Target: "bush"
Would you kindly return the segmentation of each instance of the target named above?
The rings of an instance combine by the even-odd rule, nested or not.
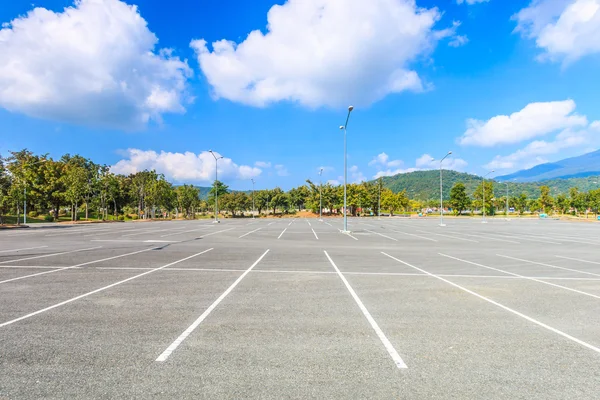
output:
[[[140,218],[136,215],[134,215],[130,217],[132,218],[130,219],[134,220],[138,220]]]
[[[118,215],[117,220],[122,221],[126,220],[125,219],[125,216],[123,215]]]
[[[34,218],[38,216],[39,214],[36,210],[28,212],[28,216]]]
[[[54,217],[51,215],[45,215],[44,217],[44,221],[48,222],[52,222],[54,221]]]

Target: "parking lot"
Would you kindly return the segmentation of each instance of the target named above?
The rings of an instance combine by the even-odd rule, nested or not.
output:
[[[227,219],[216,225],[207,220],[36,227],[0,233],[0,398],[16,399],[113,398],[282,398],[483,399],[597,399],[600,392],[600,223],[576,223],[548,220],[457,219],[447,218],[443,228],[436,218],[355,218],[349,220],[350,235],[340,233],[342,219]]]

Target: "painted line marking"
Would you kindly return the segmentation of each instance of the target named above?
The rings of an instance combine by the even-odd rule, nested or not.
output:
[[[365,230],[365,231],[381,236],[394,241],[398,241],[398,239],[394,238],[391,237],[377,232],[366,229]]]
[[[226,229],[219,231],[214,232],[200,236],[200,238],[202,238],[213,235],[224,232],[232,230],[236,228],[228,228],[230,229]]]
[[[454,236],[436,233],[425,231],[419,230],[418,232],[431,234],[435,235],[449,238],[457,240],[467,241],[470,242],[479,243],[479,242],[475,240],[458,237]]]
[[[94,234],[86,234],[82,236],[86,237],[91,236],[96,236],[114,234],[119,234],[124,232],[139,231],[139,229],[135,228],[137,229],[118,230],[114,230],[114,231],[100,233]]]
[[[564,256],[555,255],[555,257],[571,260],[580,262],[593,264],[600,265],[600,262],[591,261],[577,258],[566,257]]]
[[[441,253],[437,253],[445,257],[473,265],[493,270],[515,276],[524,279],[533,281],[555,287],[570,291],[581,294],[591,297],[595,298],[600,299],[600,296],[589,293],[575,289],[556,284],[531,277],[525,276],[500,269],[483,265],[478,263],[465,260],[455,257]]]
[[[569,268],[557,266],[549,264],[538,262],[522,259],[504,255],[496,254],[497,256],[510,259],[529,263],[534,264],[560,269],[575,272],[600,277],[600,274],[593,273]]]
[[[83,232],[88,232],[92,231],[97,232],[104,232],[110,230],[112,230],[108,228],[104,229],[90,229],[78,231],[74,231],[57,233],[49,234],[45,235],[45,237],[52,237],[68,235],[75,234],[80,234]]]
[[[289,226],[291,226],[294,221],[293,219],[288,225]]]
[[[407,366],[383,332],[377,323],[366,308],[358,296],[334,262],[325,250],[324,253],[340,278],[346,287],[364,315],[377,335],[394,362],[398,368],[403,369],[407,368]]]
[[[505,242],[515,244],[522,244],[519,242],[513,241],[505,239],[501,239],[494,237],[484,236],[483,234],[477,235],[468,234],[452,231],[447,231],[450,233],[458,234],[460,235],[472,237],[488,238],[495,241]]]
[[[430,241],[437,242],[438,242],[438,240],[422,236],[414,234],[408,233],[402,231],[394,230],[392,229],[393,232],[395,232],[419,238]]]
[[[186,338],[198,327],[219,304],[241,281],[268,253],[270,249],[267,249],[244,273],[237,278],[235,282],[212,303],[202,314],[199,318],[194,321],[173,343],[167,347],[167,349],[154,361],[159,362],[165,362],[169,357]]]
[[[600,353],[600,348],[594,346],[546,324],[522,313],[497,302],[444,278],[407,263],[384,252],[380,253],[403,264],[449,284],[463,291],[479,298],[487,302],[503,309],[546,329],[566,338],[598,353]]]
[[[136,254],[154,249],[145,249],[143,250],[134,252],[107,258],[96,260],[75,265],[42,272],[23,276],[5,280],[0,282],[0,284],[19,280],[37,276],[42,275],[48,274],[65,270],[72,269],[87,265],[110,260],[123,257],[130,255]]]
[[[550,244],[554,244],[561,245],[562,243],[557,242],[553,241],[545,240],[534,239],[527,236],[523,236],[514,234],[511,234],[510,236],[488,232],[487,233],[488,235],[505,237],[506,238],[518,238],[524,240],[532,241],[534,242],[538,242]]]
[[[313,231],[315,230],[311,228],[312,231],[316,239],[319,240],[319,239],[315,231]]]
[[[308,220],[307,218],[306,221],[310,227],[311,226],[313,226],[311,224]]]
[[[0,249],[0,253],[12,252],[16,252],[25,250],[29,250],[45,248],[49,247],[47,246],[39,246],[37,247],[21,248],[17,249],[1,250]]]
[[[323,222],[326,224],[332,227],[334,226],[332,225],[328,222]]]
[[[7,265],[1,265],[0,268],[11,269],[51,269],[64,268],[64,266],[27,266]]]
[[[173,236],[182,234],[194,232],[206,229],[209,227],[207,226],[203,226],[203,227],[191,230],[184,231],[180,232],[176,232],[163,235],[160,236],[161,238]]]
[[[276,222],[271,222],[267,225],[269,226],[275,223]]]
[[[7,326],[20,321],[34,316],[67,304],[86,297],[100,292],[149,274],[190,259],[212,250],[212,248],[207,250],[165,265],[142,273],[95,290],[72,298],[67,300],[42,309],[9,321],[0,324],[0,328]]]
[[[67,254],[98,249],[103,247],[101,246],[97,246],[97,247],[81,249],[71,251],[55,253],[44,255],[35,256],[18,259],[12,260],[1,261],[0,264],[7,264],[7,263],[23,261],[28,260],[42,258]]]
[[[287,226],[280,234],[277,239],[280,239],[285,232],[286,232],[287,228]]]
[[[264,228],[259,228],[244,234],[238,237],[238,238],[242,238],[253,233],[258,231]]]

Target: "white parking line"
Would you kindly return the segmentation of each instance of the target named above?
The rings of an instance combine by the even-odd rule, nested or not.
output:
[[[96,263],[110,260],[127,256],[132,255],[151,250],[154,249],[145,249],[143,250],[134,252],[116,256],[111,257],[93,261],[83,263],[71,266],[65,267],[43,272],[18,277],[1,281],[0,280],[0,284],[19,280],[37,276],[42,275],[48,274],[65,270],[70,269],[78,268],[79,267]]]
[[[373,329],[388,352],[397,367],[402,369],[407,368],[407,366],[402,359],[384,333],[364,305],[358,296],[334,262],[325,250],[324,253],[340,278],[346,287]]]
[[[455,236],[442,234],[419,230],[418,232],[431,234],[434,235],[445,237],[457,240],[465,241],[470,242],[479,243],[478,241],[470,239],[463,238]]]
[[[95,290],[56,304],[12,320],[0,324],[0,328],[7,326],[20,321],[34,316],[67,304],[94,294],[111,288],[116,286],[141,277],[179,263],[205,253],[212,250],[212,248],[168,264],[142,273]]]
[[[593,273],[569,268],[557,266],[549,264],[533,261],[522,259],[504,255],[496,254],[497,256],[510,259],[524,262],[534,264],[565,270],[580,273],[595,276],[599,276],[600,278],[600,274]]]
[[[81,249],[70,251],[55,253],[43,255],[29,257],[18,259],[2,261],[0,264],[7,264],[12,262],[16,262],[34,259],[43,258],[67,254],[91,250],[102,248],[102,246],[97,246],[97,247]]]
[[[293,219],[288,225],[289,226],[291,226],[294,221]]]
[[[167,348],[155,361],[158,362],[165,362],[169,357],[177,348],[208,316],[219,304],[239,283],[268,253],[270,249],[267,249],[242,275],[237,278],[235,282],[204,311],[201,316],[197,319],[170,345]]]
[[[235,229],[236,228],[228,228],[230,229],[226,229],[210,233],[200,236],[200,238],[202,238],[213,235],[228,231]]]
[[[95,229],[88,229],[79,231],[75,231],[71,230],[68,232],[54,233],[45,235],[45,237],[52,237],[68,235],[75,234],[80,234],[83,232],[88,232],[92,231],[97,232],[104,232],[112,229],[107,228],[103,229],[97,229],[93,228]]]
[[[408,233],[402,231],[394,230],[392,229],[393,232],[400,233],[406,235],[415,237],[430,241],[437,242],[438,242],[438,240],[414,234]]]
[[[444,278],[407,263],[384,252],[382,254],[403,264],[424,273],[449,284],[463,291],[479,298],[487,302],[503,309],[546,329],[566,338],[585,347],[598,353],[600,353],[600,348],[594,346],[548,325],[497,302]]]
[[[49,247],[47,246],[39,246],[37,247],[21,248],[17,249],[1,250],[0,249],[0,253],[12,252],[16,252],[25,250],[29,250],[45,248]]]
[[[162,235],[160,236],[161,238],[173,236],[187,233],[194,232],[206,229],[210,226],[203,226],[203,227],[195,229],[178,232]]]
[[[286,232],[287,228],[287,226],[280,234],[277,239],[280,239],[285,232]]]
[[[308,220],[307,218],[306,221],[310,227],[311,226],[313,226],[311,224]]]
[[[315,231],[313,231],[315,230],[311,228],[312,231],[316,239],[319,240],[319,239]]]
[[[508,274],[517,277],[533,281],[555,287],[570,291],[599,299],[600,299],[600,296],[599,296],[582,291],[574,289],[560,285],[548,282],[532,277],[525,276],[496,268],[483,265],[478,263],[465,260],[455,257],[441,253],[437,253],[443,256],[449,258],[469,264]]]
[[[470,237],[474,237],[487,238],[496,241],[505,242],[515,244],[521,244],[520,242],[504,239],[502,239],[495,237],[484,236],[483,234],[476,235],[468,234],[452,231],[447,231],[447,232],[461,235]]]
[[[394,241],[398,241],[398,239],[382,234],[377,232],[366,229],[365,230],[365,231],[381,236]]]
[[[487,233],[488,235],[505,237],[506,238],[518,238],[524,240],[549,244],[555,244],[560,245],[563,244],[559,242],[542,239],[534,239],[527,236],[512,234],[510,236],[488,232]]]
[[[573,258],[564,256],[555,255],[555,257],[576,261],[580,262],[593,264],[600,265],[600,262],[591,261],[577,258]]]
[[[239,238],[243,238],[244,237],[260,230],[264,228],[259,228],[257,229],[256,229],[247,233],[243,234],[244,235],[239,236]]]

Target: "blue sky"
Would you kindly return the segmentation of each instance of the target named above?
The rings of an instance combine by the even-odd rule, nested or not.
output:
[[[223,1],[91,0],[41,0],[37,2],[14,0],[0,7],[0,21],[5,24],[0,34],[0,154],[24,148],[58,157],[65,153],[77,153],[113,167],[115,172],[127,173],[153,167],[175,182],[209,185],[214,176],[214,159],[207,151],[211,149],[226,157],[219,165],[220,176],[234,189],[249,189],[253,177],[258,186],[289,188],[318,177],[318,167],[326,167],[322,179],[340,182],[343,171],[343,140],[339,127],[345,120],[348,105],[355,105],[348,128],[349,177],[352,182],[407,171],[438,167],[432,160],[453,151],[445,167],[478,174],[494,170],[496,176],[600,148],[600,112],[598,106],[600,55],[600,0],[466,1],[356,0]]]

